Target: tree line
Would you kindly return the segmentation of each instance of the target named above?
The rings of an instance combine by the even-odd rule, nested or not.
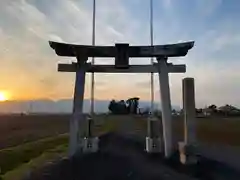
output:
[[[138,114],[139,104],[139,99],[141,98],[135,97],[131,98],[130,98],[125,101],[126,100],[115,101],[117,100],[111,100],[108,107],[109,111],[113,114]]]
[[[213,104],[203,109],[202,108],[196,109],[196,113],[199,114],[204,114],[204,113],[209,115],[228,116],[240,116],[240,109],[237,108],[231,105],[227,104],[224,106],[218,107],[214,104]]]
[[[109,106],[108,107],[109,111],[113,114],[149,114],[150,110],[150,108],[145,108],[145,109],[141,111],[141,109],[139,107],[139,102],[140,98],[138,97],[133,97],[126,100],[122,100],[118,101],[114,100],[114,99],[109,102]],[[240,109],[237,108],[231,105],[227,104],[224,106],[218,107],[214,104],[212,104],[204,108],[196,108],[196,114],[199,115],[206,115],[225,116],[240,116]],[[175,115],[179,115],[183,114],[183,109],[179,110],[172,109],[172,114]],[[158,116],[161,116],[161,111],[159,110],[155,110],[153,113]]]

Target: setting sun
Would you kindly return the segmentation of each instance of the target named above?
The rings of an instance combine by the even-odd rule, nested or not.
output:
[[[8,96],[6,92],[4,92],[0,91],[0,101],[7,101],[8,100]]]

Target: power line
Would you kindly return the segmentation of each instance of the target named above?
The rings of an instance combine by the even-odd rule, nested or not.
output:
[[[95,26],[96,22],[95,24],[96,20],[96,0],[93,0],[93,12],[92,19],[93,17],[92,22],[92,45],[95,46],[95,28],[96,24]],[[90,104],[91,102],[90,106],[91,108],[90,112],[92,116],[94,112],[94,93],[95,79],[94,72],[92,72],[91,75],[91,99]],[[96,63],[95,62],[95,58],[93,56],[92,58],[92,64]]]
[[[152,47],[153,45],[153,0],[150,0],[150,41]],[[151,90],[151,113],[153,113],[154,109],[154,75],[151,71],[151,88],[150,86]],[[151,57],[151,64],[153,64],[154,59],[155,58]]]

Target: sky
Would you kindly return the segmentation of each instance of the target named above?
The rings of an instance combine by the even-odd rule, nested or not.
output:
[[[48,44],[49,40],[61,42],[84,44],[92,44],[92,0],[0,0],[0,91],[7,91],[12,99],[63,99],[72,97],[75,75],[74,73],[63,73],[57,72],[57,62],[70,62],[75,59],[65,57],[58,57]],[[182,105],[182,78],[187,77],[193,77],[195,82],[196,105],[199,107],[214,103],[218,105],[230,104],[240,106],[240,75],[238,71],[240,66],[240,25],[239,21],[240,15],[240,0],[153,0],[154,8],[154,44],[162,44],[195,41],[195,47],[189,51],[187,56],[179,58],[169,58],[169,61],[175,64],[186,64],[187,72],[183,74],[170,74],[171,99],[173,104]],[[149,20],[149,0],[96,0],[96,45],[113,45],[118,42],[126,42],[132,45],[150,45]],[[95,95],[96,99],[126,99],[132,96],[138,96],[142,99],[146,100],[150,99],[150,74],[97,74]],[[155,101],[160,101],[158,77],[156,74],[154,80]],[[86,76],[85,98],[90,98],[90,77]],[[143,64],[150,63],[150,59],[133,59],[132,64]],[[97,59],[96,64],[112,64],[113,60]]]

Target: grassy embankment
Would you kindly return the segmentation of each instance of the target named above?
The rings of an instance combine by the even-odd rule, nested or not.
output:
[[[0,150],[0,159],[1,175],[3,175],[8,172],[18,168],[22,165],[26,163],[28,163],[33,159],[40,156],[46,152],[59,146],[60,146],[63,152],[66,148],[68,139],[68,135],[64,134],[65,135],[60,135],[55,137],[47,138],[33,142],[28,143],[13,147]]]

